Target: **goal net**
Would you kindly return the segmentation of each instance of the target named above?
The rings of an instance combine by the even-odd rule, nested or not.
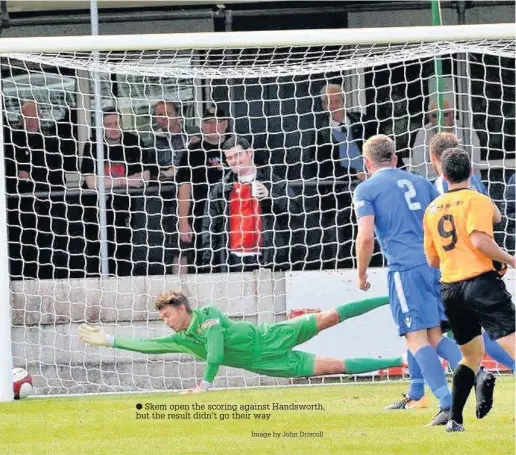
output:
[[[376,132],[390,135],[397,144],[399,165],[433,180],[436,176],[428,157],[428,142],[439,129],[455,132],[472,155],[476,172],[505,217],[496,232],[498,243],[514,251],[515,71],[515,40],[510,27],[501,25],[498,38],[482,34],[482,29],[443,27],[443,31],[379,29],[368,35],[354,31],[275,33],[276,46],[265,33],[125,37],[127,48],[122,50],[123,37],[102,38],[102,44],[87,37],[70,38],[76,50],[70,52],[70,43],[40,40],[13,40],[11,50],[1,53],[5,167],[13,363],[30,371],[39,394],[182,389],[200,381],[204,364],[187,355],[146,355],[80,345],[76,329],[81,322],[100,325],[115,335],[150,337],[169,333],[151,304],[159,293],[173,288],[186,292],[195,308],[211,302],[236,319],[269,322],[363,298],[354,288],[354,241],[356,225],[351,205],[351,193],[363,177],[362,142]],[[404,349],[386,307],[333,329],[305,347],[312,352],[340,357],[395,356]],[[220,387],[291,383],[223,367],[214,383]],[[387,293],[381,253],[375,251],[372,296]],[[375,379],[405,372],[392,370],[373,373]]]

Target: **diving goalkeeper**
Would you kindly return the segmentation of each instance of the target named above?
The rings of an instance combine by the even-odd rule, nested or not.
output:
[[[160,338],[142,339],[113,336],[104,332],[103,328],[82,324],[79,328],[79,337],[82,342],[90,345],[104,346],[150,354],[179,353],[188,354],[207,362],[202,381],[194,387],[184,393],[199,393],[208,390],[211,386],[221,365],[240,368],[263,375],[278,377],[304,377],[343,373],[348,374],[357,374],[390,367],[401,366],[405,363],[402,357],[376,359],[364,358],[341,360],[293,350],[294,347],[305,342],[313,337],[320,331],[333,326],[347,319],[361,315],[378,307],[389,304],[387,297],[375,298],[354,302],[332,309],[306,315],[277,323],[262,323],[255,325],[247,321],[233,321],[224,313],[214,306],[204,306],[193,311],[186,295],[180,292],[172,291],[158,297],[154,305],[164,322],[177,333]]]

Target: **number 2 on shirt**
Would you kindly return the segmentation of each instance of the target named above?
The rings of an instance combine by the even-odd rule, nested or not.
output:
[[[410,210],[421,210],[421,203],[413,200],[416,196],[416,190],[413,184],[410,180],[405,179],[401,179],[397,180],[397,184],[400,188],[405,189],[404,197]]]

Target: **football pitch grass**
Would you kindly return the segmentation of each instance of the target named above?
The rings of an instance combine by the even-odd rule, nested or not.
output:
[[[431,397],[429,408],[406,411],[383,411],[383,406],[392,402],[406,389],[406,383],[363,384],[218,391],[200,395],[181,396],[173,393],[117,395],[25,399],[18,402],[0,404],[0,454],[105,455],[237,454],[280,455],[300,454],[405,455],[425,454],[468,455],[482,454],[511,455],[515,453],[515,407],[514,378],[504,377],[497,380],[494,409],[484,420],[474,418],[474,396],[470,398],[465,415],[466,433],[446,434],[443,427],[424,427],[435,414],[437,402]],[[294,410],[273,410],[274,403],[283,404],[313,405],[314,409]],[[244,405],[269,405],[269,410],[245,411]],[[236,419],[232,409],[220,408],[236,408],[239,415],[249,414],[250,419]],[[194,419],[195,412],[211,415],[211,419]],[[137,412],[142,415],[149,413],[149,419],[136,419]],[[154,412],[161,415],[164,419],[152,418]],[[143,405],[139,412],[136,408],[137,404]],[[176,409],[182,405],[190,410]],[[149,405],[162,409],[150,410]],[[190,417],[184,420],[173,417]],[[208,410],[209,405],[218,409]],[[312,434],[304,437],[301,432]]]

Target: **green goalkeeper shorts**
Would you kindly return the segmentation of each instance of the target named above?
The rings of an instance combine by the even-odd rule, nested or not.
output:
[[[306,342],[317,334],[316,314],[309,314],[273,324],[259,324],[259,334],[256,349],[249,370],[261,374],[277,377],[302,377],[313,376],[315,369],[315,354],[291,350],[296,346]]]
[[[315,354],[298,351],[290,351],[266,358],[262,357],[253,362],[247,369],[255,373],[273,377],[285,377],[289,378],[298,377],[309,377],[314,375],[315,369]]]

